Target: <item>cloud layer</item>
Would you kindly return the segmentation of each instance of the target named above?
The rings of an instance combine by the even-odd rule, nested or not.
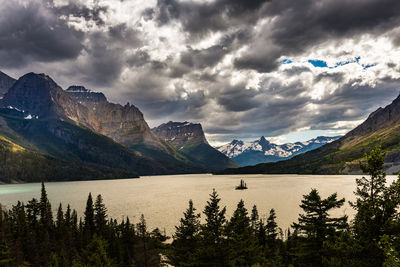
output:
[[[152,126],[170,120],[189,120],[201,122],[211,142],[226,142],[233,138],[250,139],[263,135],[273,137],[295,132],[319,130],[334,134],[346,132],[377,108],[388,104],[398,95],[400,87],[400,2],[396,0],[324,0],[320,1],[304,0],[259,0],[255,1],[233,0],[198,1],[194,0],[122,1],[100,0],[18,0],[14,1],[0,0],[0,69],[16,77],[30,71],[48,73],[64,87],[73,84],[83,84],[93,89],[103,91],[112,101],[133,103],[141,109]]]

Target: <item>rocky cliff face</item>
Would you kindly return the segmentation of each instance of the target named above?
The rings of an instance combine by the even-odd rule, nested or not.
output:
[[[98,124],[92,113],[84,106],[75,101],[47,75],[43,74],[28,73],[17,80],[4,96],[0,102],[0,106],[11,109],[15,109],[23,112],[25,117],[34,118],[49,118],[65,120],[71,120],[82,124],[92,129],[98,129]]]
[[[162,139],[168,142],[174,146],[179,147],[191,144],[198,144],[203,143],[208,144],[202,128],[201,124],[197,123],[183,122],[174,122],[170,121],[167,123],[161,124],[161,125],[152,129],[153,132]]]
[[[107,100],[103,93],[99,92],[92,92],[91,90],[87,89],[83,86],[70,86],[70,87],[66,89],[66,91],[70,97],[74,99],[80,103],[91,103],[89,102],[95,103],[99,103],[106,102]]]
[[[152,129],[153,132],[163,140],[176,148],[180,152],[187,156],[187,157],[198,165],[202,166],[207,169],[212,171],[221,170],[227,168],[231,168],[238,167],[239,165],[219,151],[208,144],[204,133],[201,124],[197,123],[183,122],[174,122],[170,121],[167,123],[161,124],[161,125]]]
[[[10,89],[15,82],[16,80],[11,77],[0,71],[0,98],[2,98],[5,93]]]
[[[129,146],[140,144],[145,144],[164,151],[168,150],[158,137],[151,131],[140,110],[136,107],[128,103],[124,106],[108,102],[104,94],[91,91],[82,86],[71,86],[65,91],[69,96],[77,102],[85,106],[93,114],[96,119],[97,123],[95,130],[100,133],[107,136],[120,143]]]

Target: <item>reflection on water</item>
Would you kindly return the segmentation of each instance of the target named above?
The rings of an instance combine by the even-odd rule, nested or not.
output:
[[[353,192],[356,187],[355,180],[356,176],[292,175],[244,175],[236,176],[232,175],[216,176],[206,174],[190,175],[148,176],[137,179],[132,179],[46,183],[47,192],[55,213],[60,201],[65,209],[68,202],[82,217],[88,193],[91,192],[94,197],[98,194],[102,195],[111,217],[119,219],[129,216],[131,220],[137,221],[140,214],[144,214],[150,228],[159,227],[166,230],[169,235],[174,232],[174,226],[178,224],[183,212],[188,207],[188,200],[192,199],[198,212],[202,211],[214,187],[222,199],[220,204],[227,207],[227,216],[231,215],[240,199],[244,200],[249,213],[253,205],[256,204],[260,215],[266,216],[271,208],[276,209],[278,225],[285,230],[298,216],[301,211],[299,205],[303,195],[309,193],[312,187],[318,189],[323,198],[336,191],[339,198],[346,197],[346,203],[343,208],[334,213],[339,214],[347,213],[350,217],[355,213],[348,205],[348,200],[354,200]],[[9,208],[19,200],[26,202],[34,197],[40,199],[40,183],[32,184],[0,185],[0,203]],[[248,186],[248,190],[235,190],[235,186],[239,183],[240,179],[244,179]],[[388,181],[394,180],[396,176],[389,176]]]

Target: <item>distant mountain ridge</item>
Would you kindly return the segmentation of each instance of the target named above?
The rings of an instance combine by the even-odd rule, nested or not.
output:
[[[263,135],[260,139],[250,142],[245,142],[241,140],[234,140],[226,145],[215,147],[221,152],[243,166],[254,165],[261,163],[274,162],[285,160],[306,152],[320,147],[337,139],[341,136],[328,137],[324,136],[319,136],[313,139],[303,142],[288,143],[280,145],[270,143]]]
[[[369,151],[379,144],[387,153],[384,166],[388,174],[394,174],[399,172],[400,168],[400,95],[392,103],[383,108],[379,108],[370,114],[364,122],[339,139],[309,152],[296,156],[291,159],[274,163],[267,163],[234,169],[228,169],[219,173],[230,174],[259,173],[282,173],[327,174],[340,174],[361,173],[357,163],[363,159],[365,153]]]
[[[221,170],[225,168],[237,167],[240,166],[216,149],[210,146],[205,136],[204,132],[200,123],[182,122],[174,122],[170,121],[167,123],[161,124],[161,125],[152,129],[153,132],[158,135],[161,139],[175,147],[176,149],[206,168],[213,170]]]

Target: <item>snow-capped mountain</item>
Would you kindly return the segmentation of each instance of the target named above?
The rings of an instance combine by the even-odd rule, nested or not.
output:
[[[259,163],[274,162],[288,159],[296,155],[318,148],[341,137],[339,136],[329,137],[321,136],[304,142],[288,143],[280,145],[270,143],[263,135],[260,139],[250,142],[246,142],[239,140],[234,140],[226,145],[215,147],[221,152],[243,166],[259,164]]]

